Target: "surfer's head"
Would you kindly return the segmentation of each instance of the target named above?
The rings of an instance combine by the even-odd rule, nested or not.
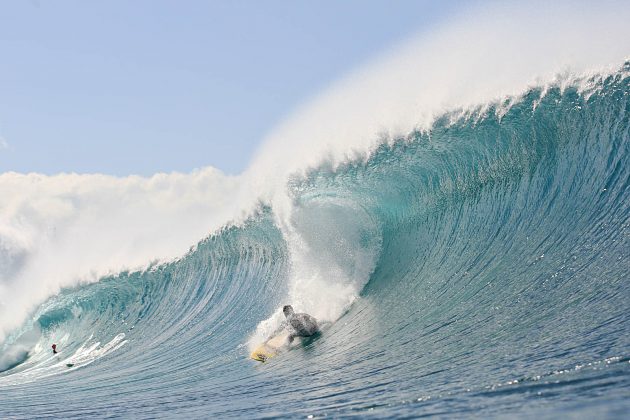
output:
[[[57,346],[55,345],[57,344],[52,344],[52,349],[55,350]]]
[[[294,311],[291,305],[285,305],[283,308],[283,312],[285,316],[285,317],[289,317],[289,316],[294,314]]]

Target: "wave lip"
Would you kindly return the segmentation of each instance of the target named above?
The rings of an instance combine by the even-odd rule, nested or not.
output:
[[[575,76],[590,72],[609,72],[629,54],[623,40],[630,39],[630,12],[613,1],[577,7],[565,1],[548,5],[541,3],[515,6],[495,5],[470,9],[464,14],[384,55],[339,82],[308,103],[267,136],[248,170],[239,177],[229,177],[210,167],[188,174],[158,174],[149,178],[66,174],[49,177],[38,174],[0,174],[0,195],[11,198],[0,204],[0,341],[25,321],[30,313],[47,298],[59,292],[61,288],[94,281],[110,274],[145,268],[157,261],[167,261],[183,256],[191,245],[227,225],[242,223],[263,205],[271,206],[282,218],[290,218],[291,205],[286,186],[293,176],[324,165],[333,167],[360,159],[366,160],[382,143],[390,143],[415,131],[427,131],[447,111],[459,110],[464,114],[508,95],[507,107],[531,87],[558,83],[571,84]]]

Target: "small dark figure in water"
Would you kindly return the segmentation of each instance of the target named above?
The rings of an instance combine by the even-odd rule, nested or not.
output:
[[[291,331],[288,338],[288,342],[291,343],[295,337],[308,337],[312,336],[320,331],[317,321],[315,318],[305,313],[295,313],[291,305],[287,305],[283,307],[283,312],[286,318],[286,324],[290,327]]]
[[[53,354],[57,354],[58,353],[56,344],[52,344],[52,348]]]

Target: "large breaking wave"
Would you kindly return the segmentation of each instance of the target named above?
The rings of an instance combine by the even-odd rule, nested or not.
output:
[[[370,129],[351,130],[308,132],[308,120],[282,127],[244,176],[230,179],[210,169],[191,176],[175,175],[125,179],[64,175],[54,178],[13,174],[1,175],[2,192],[21,198],[5,204],[0,234],[2,343],[0,361],[0,412],[13,416],[110,414],[140,417],[168,416],[395,415],[446,415],[571,412],[619,415],[628,409],[630,328],[630,296],[626,284],[630,271],[630,62],[615,70],[563,75],[493,101],[495,92],[471,95],[486,101],[445,101],[412,124],[398,124],[388,117]],[[279,308],[287,302],[332,324],[319,339],[260,367],[247,360],[248,345],[268,335],[281,319]],[[322,148],[308,150],[300,165],[280,155],[269,165],[271,151],[291,149],[284,139],[301,131]],[[391,130],[358,149],[356,140],[388,124]],[[56,358],[49,351],[53,341],[63,350]]]

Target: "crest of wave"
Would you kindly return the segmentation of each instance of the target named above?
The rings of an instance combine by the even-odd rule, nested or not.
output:
[[[380,144],[404,137],[414,130],[429,130],[434,120],[445,112],[460,110],[463,116],[471,109],[501,100],[507,108],[532,86],[544,86],[551,83],[573,83],[588,75],[617,71],[630,52],[630,6],[605,1],[595,4],[576,2],[493,4],[464,10],[459,16],[411,39],[344,78],[304,105],[268,135],[248,172],[265,176],[256,178],[283,180],[326,162],[332,169],[349,160],[369,158],[371,152]],[[334,216],[315,218],[317,223],[305,223],[305,209],[289,197],[284,190],[278,189],[269,193],[278,222],[288,243],[292,262],[286,301],[331,321],[336,320],[359,294],[369,278],[379,252],[378,232],[372,232],[373,243],[367,250],[352,244],[359,231],[374,229],[358,217],[348,223],[340,223]],[[250,339],[251,346],[268,336],[283,319],[279,309],[261,323]],[[347,235],[344,240],[349,249],[337,249],[331,253],[330,247],[340,236]],[[339,257],[339,251],[356,259],[352,262]],[[317,240],[328,231],[330,242]],[[265,191],[265,184],[259,182],[258,188]],[[359,266],[365,267],[361,272],[353,269]]]
[[[332,320],[341,315],[366,283],[378,254],[378,233],[365,214],[342,225],[330,218],[322,218],[297,204],[287,191],[287,178],[327,161],[334,166],[348,159],[366,158],[376,145],[417,129],[427,129],[443,110],[464,109],[507,96],[517,98],[529,85],[552,82],[560,73],[568,81],[574,75],[616,69],[628,55],[630,34],[630,7],[615,1],[594,4],[562,2],[509,5],[494,4],[471,10],[410,40],[349,75],[295,111],[287,120],[266,136],[249,169],[240,177],[229,177],[210,167],[190,174],[158,174],[150,178],[63,174],[53,176],[7,173],[0,177],[0,342],[11,329],[18,327],[37,304],[62,288],[128,269],[143,269],[153,262],[178,258],[201,239],[228,223],[245,219],[261,200],[271,205],[289,246],[293,265],[286,297],[317,309],[316,296],[325,296],[330,305],[324,316]],[[335,255],[323,252],[327,242],[317,238],[335,237],[345,235]],[[368,231],[373,240],[365,249],[354,249],[352,239]],[[320,203],[325,213],[347,220],[344,210],[335,211],[332,203]],[[317,295],[317,290],[336,291]],[[317,228],[324,236],[313,235]]]
[[[128,269],[143,269],[152,263],[171,259],[182,255],[206,235],[231,221],[245,218],[255,204],[249,195],[242,190],[238,178],[225,176],[218,170],[209,168],[188,174],[158,174],[148,178],[133,176],[121,178],[103,175],[62,174],[53,176],[7,173],[0,175],[0,254],[0,343],[10,330],[19,326],[35,306],[64,287],[72,286],[82,282],[95,281],[104,276]]]

